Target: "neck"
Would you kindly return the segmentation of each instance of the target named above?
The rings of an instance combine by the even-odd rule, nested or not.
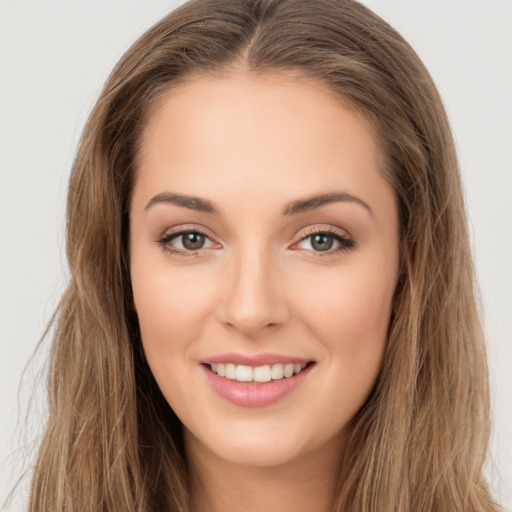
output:
[[[303,454],[290,461],[277,465],[268,467],[242,466],[218,457],[203,446],[197,450],[197,440],[187,443],[187,453],[191,480],[192,510],[196,512],[307,512],[332,512],[335,498],[342,455],[341,435],[315,451]],[[186,440],[192,434],[186,434]]]

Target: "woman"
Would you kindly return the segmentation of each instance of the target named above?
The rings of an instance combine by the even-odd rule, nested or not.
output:
[[[30,510],[287,510],[475,510],[496,510],[482,474],[488,435],[488,387],[484,348],[473,295],[472,269],[460,182],[453,143],[442,104],[428,73],[403,38],[370,11],[353,1],[210,1],[187,3],[152,28],[128,51],[109,78],[85,129],[73,169],[68,198],[68,253],[71,281],[59,307],[50,374],[50,417],[33,478]]]

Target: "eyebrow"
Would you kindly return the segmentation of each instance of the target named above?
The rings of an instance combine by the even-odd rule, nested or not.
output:
[[[304,199],[300,199],[290,202],[283,210],[283,215],[294,215],[320,208],[325,205],[337,202],[349,202],[357,204],[363,207],[373,216],[374,216],[373,212],[369,205],[361,199],[346,192],[330,192],[332,193],[327,193],[311,196]]]
[[[153,205],[161,203],[168,203],[201,212],[212,214],[219,214],[219,211],[211,201],[202,198],[180,194],[167,192],[164,192],[156,195],[150,199],[145,208],[146,211]]]
[[[317,209],[325,205],[337,202],[349,202],[357,204],[363,207],[373,216],[373,212],[369,205],[361,199],[346,192],[329,192],[295,200],[287,204],[282,211],[282,216],[288,216],[295,215]],[[220,213],[218,208],[210,201],[206,199],[198,197],[168,192],[164,192],[156,195],[146,204],[145,211],[156,204],[165,203],[169,203],[182,207],[205,213],[218,215]]]

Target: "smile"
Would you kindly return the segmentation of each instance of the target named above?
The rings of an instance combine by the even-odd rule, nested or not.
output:
[[[253,367],[246,365],[238,365],[231,363],[213,363],[209,365],[212,372],[216,374],[220,377],[241,382],[249,382],[264,383],[285,378],[289,378],[300,373],[309,363],[296,364],[292,363],[283,364],[279,363],[271,365],[265,365]]]
[[[250,357],[234,354],[228,355],[224,354],[202,362],[201,366],[207,382],[213,391],[225,400],[238,406],[249,407],[264,407],[281,400],[299,388],[315,366],[317,362],[305,359],[265,354]]]

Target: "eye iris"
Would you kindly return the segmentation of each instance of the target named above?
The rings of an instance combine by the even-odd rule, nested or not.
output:
[[[188,250],[194,250],[201,249],[205,242],[205,236],[199,233],[192,233],[194,232],[182,235],[182,239],[183,247]]]
[[[311,245],[314,249],[318,251],[325,251],[331,249],[333,245],[333,237],[323,234],[317,234],[312,237]]]

